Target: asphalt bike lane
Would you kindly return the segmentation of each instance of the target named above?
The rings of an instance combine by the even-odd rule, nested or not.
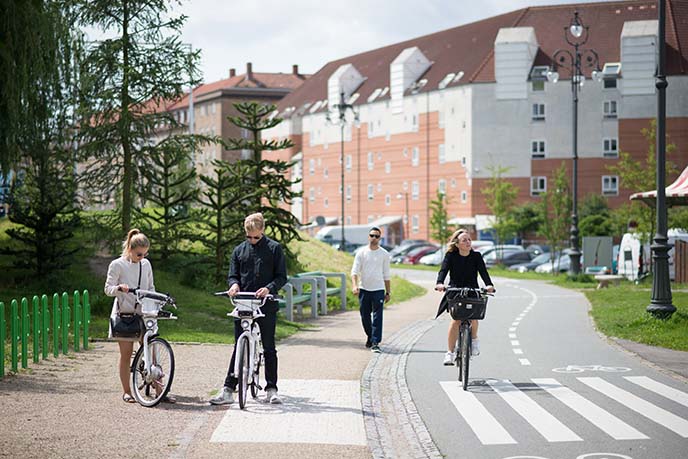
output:
[[[688,385],[644,364],[640,360],[608,342],[594,331],[588,312],[588,304],[582,294],[540,282],[497,279],[497,296],[490,299],[485,320],[480,325],[481,355],[471,360],[469,391],[463,392],[457,379],[456,367],[442,367],[442,358],[445,351],[448,316],[442,316],[413,346],[406,365],[406,379],[416,407],[439,451],[447,457],[577,459],[623,458],[627,459],[683,457],[688,440]]]

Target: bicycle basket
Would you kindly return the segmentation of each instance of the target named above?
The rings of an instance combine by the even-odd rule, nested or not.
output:
[[[453,297],[447,297],[447,306],[452,319],[457,320],[482,320],[485,316],[487,301],[487,297],[469,297],[457,295]]]

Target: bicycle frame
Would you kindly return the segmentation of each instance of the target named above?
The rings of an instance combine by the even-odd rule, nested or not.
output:
[[[173,298],[167,295],[152,291],[140,289],[130,289],[131,292],[136,295],[137,301],[142,307],[141,313],[146,331],[142,339],[143,354],[145,374],[145,382],[150,383],[160,377],[152,369],[153,364],[150,353],[149,345],[149,341],[152,337],[157,336],[157,320],[162,318],[175,320],[178,318],[170,313],[168,317],[160,317],[159,313],[166,305],[172,305],[176,308]]]
[[[261,339],[260,331],[260,327],[256,321],[257,319],[265,316],[259,307],[254,310],[249,307],[249,309],[241,309],[237,302],[242,300],[234,300],[235,309],[227,315],[240,320],[243,331],[237,340],[235,347],[240,350],[244,344],[244,341],[248,340],[249,346],[249,369],[255,368],[257,355],[256,348],[259,344]],[[234,375],[238,376],[239,372],[239,368],[241,364],[240,359],[235,358]],[[250,315],[242,315],[241,312],[250,312]]]

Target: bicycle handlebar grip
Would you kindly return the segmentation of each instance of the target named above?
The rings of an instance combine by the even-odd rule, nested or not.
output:
[[[216,296],[229,296],[227,291],[224,291],[220,292],[214,292],[213,295]]]

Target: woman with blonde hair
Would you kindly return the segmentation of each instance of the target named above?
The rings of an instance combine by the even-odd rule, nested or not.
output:
[[[494,287],[481,254],[471,249],[471,238],[467,230],[459,229],[453,233],[449,240],[448,248],[441,265],[436,282],[435,291],[445,291],[445,277],[450,274],[449,287],[462,288],[479,288],[477,277],[479,273],[488,291],[494,293]],[[459,320],[451,320],[448,332],[447,349],[443,363],[445,365],[453,365],[455,358],[455,345],[457,340],[460,322]],[[478,337],[478,320],[472,320],[472,355],[477,356],[480,352]],[[448,309],[446,297],[442,298],[436,317]]]
[[[150,262],[146,259],[150,246],[149,240],[144,233],[137,229],[131,229],[122,244],[122,251],[121,256],[110,263],[104,289],[106,295],[114,298],[111,316],[112,320],[120,313],[141,313],[140,306],[136,304],[135,296],[127,292],[133,288],[155,291],[152,267]],[[117,339],[120,353],[119,360],[119,376],[123,391],[122,400],[128,403],[136,402],[131,393],[130,380],[130,363],[132,355],[134,341],[140,341],[140,338],[113,338],[111,329],[109,329],[109,339]],[[168,395],[163,401],[174,403],[174,396]]]

